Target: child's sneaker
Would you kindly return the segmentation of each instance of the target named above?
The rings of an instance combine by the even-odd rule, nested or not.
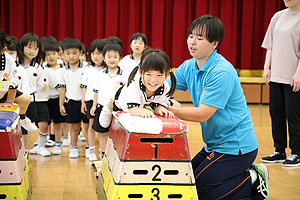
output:
[[[58,146],[54,146],[51,153],[54,155],[60,155],[62,153],[61,149],[62,148]]]
[[[34,149],[29,150],[29,153],[32,154],[37,154],[37,149],[40,147],[38,145],[33,148]]]
[[[33,145],[34,147],[38,145],[38,141],[37,141],[33,143]]]
[[[300,166],[300,157],[296,154],[291,154],[282,164],[282,166],[289,167]]]
[[[69,154],[69,158],[78,158],[79,157],[78,153],[78,149],[72,148],[71,147]]]
[[[274,152],[274,153],[266,157],[261,158],[262,163],[263,162],[270,163],[284,162],[286,158],[286,154],[284,153]]]
[[[62,146],[66,147],[70,145],[70,142],[68,138],[63,138],[62,141]]]
[[[38,154],[44,157],[52,155],[51,154],[45,147],[41,147],[37,149],[37,154]]]
[[[269,180],[269,176],[267,168],[264,164],[255,164],[251,166],[251,169],[255,171],[257,175],[257,177],[255,181],[253,182],[252,187],[252,195],[251,195],[253,200],[263,200],[268,198],[269,196],[269,186],[268,184]]]
[[[97,157],[95,153],[91,153],[89,156],[89,161],[97,161]]]
[[[30,132],[36,132],[38,129],[36,125],[34,125],[28,117],[25,117],[25,119],[20,119],[20,126],[21,126],[25,129]]]
[[[45,147],[53,147],[55,144],[55,142],[49,139],[50,140],[47,140],[46,144],[45,142]]]
[[[78,136],[78,141],[85,141],[86,139],[83,135],[81,131]]]
[[[104,128],[110,127],[109,126],[111,122],[112,116],[112,111],[106,106],[104,106],[100,114],[99,121],[100,125]]]

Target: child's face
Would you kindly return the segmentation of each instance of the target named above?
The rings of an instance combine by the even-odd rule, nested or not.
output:
[[[144,86],[145,84],[146,90],[147,90],[151,92],[155,92],[159,87],[161,87],[166,79],[166,74],[159,71],[153,70],[148,71],[144,72],[141,76],[143,80]]]
[[[50,66],[54,66],[57,65],[57,61],[58,57],[59,56],[57,51],[46,51],[45,54],[45,60]]]
[[[284,0],[285,6],[289,8],[293,8],[299,6],[300,4],[300,0]]]
[[[31,41],[25,46],[24,47],[24,57],[29,60],[32,60],[33,59],[38,55],[39,49],[37,42],[33,41]]]
[[[219,42],[209,42],[204,36],[200,36],[196,34],[196,31],[193,31],[192,34],[189,35],[187,39],[187,45],[191,56],[193,57],[197,60],[204,60],[208,58],[215,49],[218,43]]]
[[[79,58],[81,62],[82,61],[86,61],[87,59],[86,60],[86,55],[82,53]]]
[[[15,59],[17,58],[17,51],[8,50],[8,49],[5,51]]]
[[[102,52],[98,51],[98,49],[95,49],[91,54],[91,59],[95,64],[96,66],[100,66],[103,62],[104,58]]]
[[[110,50],[112,51],[107,51],[105,55],[104,60],[106,64],[109,68],[115,68],[117,67],[120,60],[120,55],[118,51],[116,51]]]
[[[145,44],[141,37],[140,37],[136,39],[131,42],[130,46],[133,52],[137,54],[142,54],[142,53],[145,49]]]
[[[64,55],[65,61],[71,65],[76,64],[79,60],[80,55],[81,53],[79,49],[75,48],[70,48],[68,49],[67,49],[64,51]]]

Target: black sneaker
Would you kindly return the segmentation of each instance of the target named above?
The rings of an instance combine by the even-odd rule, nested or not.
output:
[[[252,183],[251,196],[252,200],[263,200],[268,199],[269,195],[269,175],[267,167],[263,164],[255,164],[251,166],[251,170],[253,170],[256,172],[257,176],[257,177],[253,184]]]
[[[296,166],[300,166],[300,157],[296,154],[291,154],[282,164],[282,166],[292,167]]]
[[[285,161],[286,159],[286,154],[284,153],[274,152],[274,153],[266,157],[261,158],[262,163],[263,162],[270,163],[275,163],[279,162],[281,163]]]

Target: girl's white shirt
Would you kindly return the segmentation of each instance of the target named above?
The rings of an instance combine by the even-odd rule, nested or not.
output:
[[[38,102],[48,101],[49,97],[48,84],[48,80],[44,72],[44,68],[38,64],[36,62],[33,67],[31,64],[30,66],[26,66],[22,65],[26,70],[28,75],[29,89],[30,94],[32,94],[34,95],[31,95],[31,101],[35,101],[34,100]]]

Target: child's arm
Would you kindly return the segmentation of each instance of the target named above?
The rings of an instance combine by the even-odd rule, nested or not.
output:
[[[98,93],[94,91],[94,96],[92,108],[91,107],[90,114],[93,116],[95,116],[95,112],[97,107],[98,101]]]
[[[5,102],[4,103],[0,103],[0,106],[3,107],[7,107],[11,108],[14,102],[16,93],[16,89],[9,89],[7,93],[7,98]]]
[[[87,88],[86,87],[82,87],[82,93],[81,108],[81,113],[86,114],[87,108],[86,109],[85,97]]]
[[[59,96],[59,102],[60,112],[62,116],[66,116],[67,115],[64,105],[65,98],[66,88],[64,87],[62,87],[58,90],[60,91]]]
[[[151,111],[147,109],[138,107],[132,107],[134,108],[129,108],[128,110],[130,114],[130,115],[135,116],[139,116],[145,118],[154,118],[156,117],[154,113]]]

